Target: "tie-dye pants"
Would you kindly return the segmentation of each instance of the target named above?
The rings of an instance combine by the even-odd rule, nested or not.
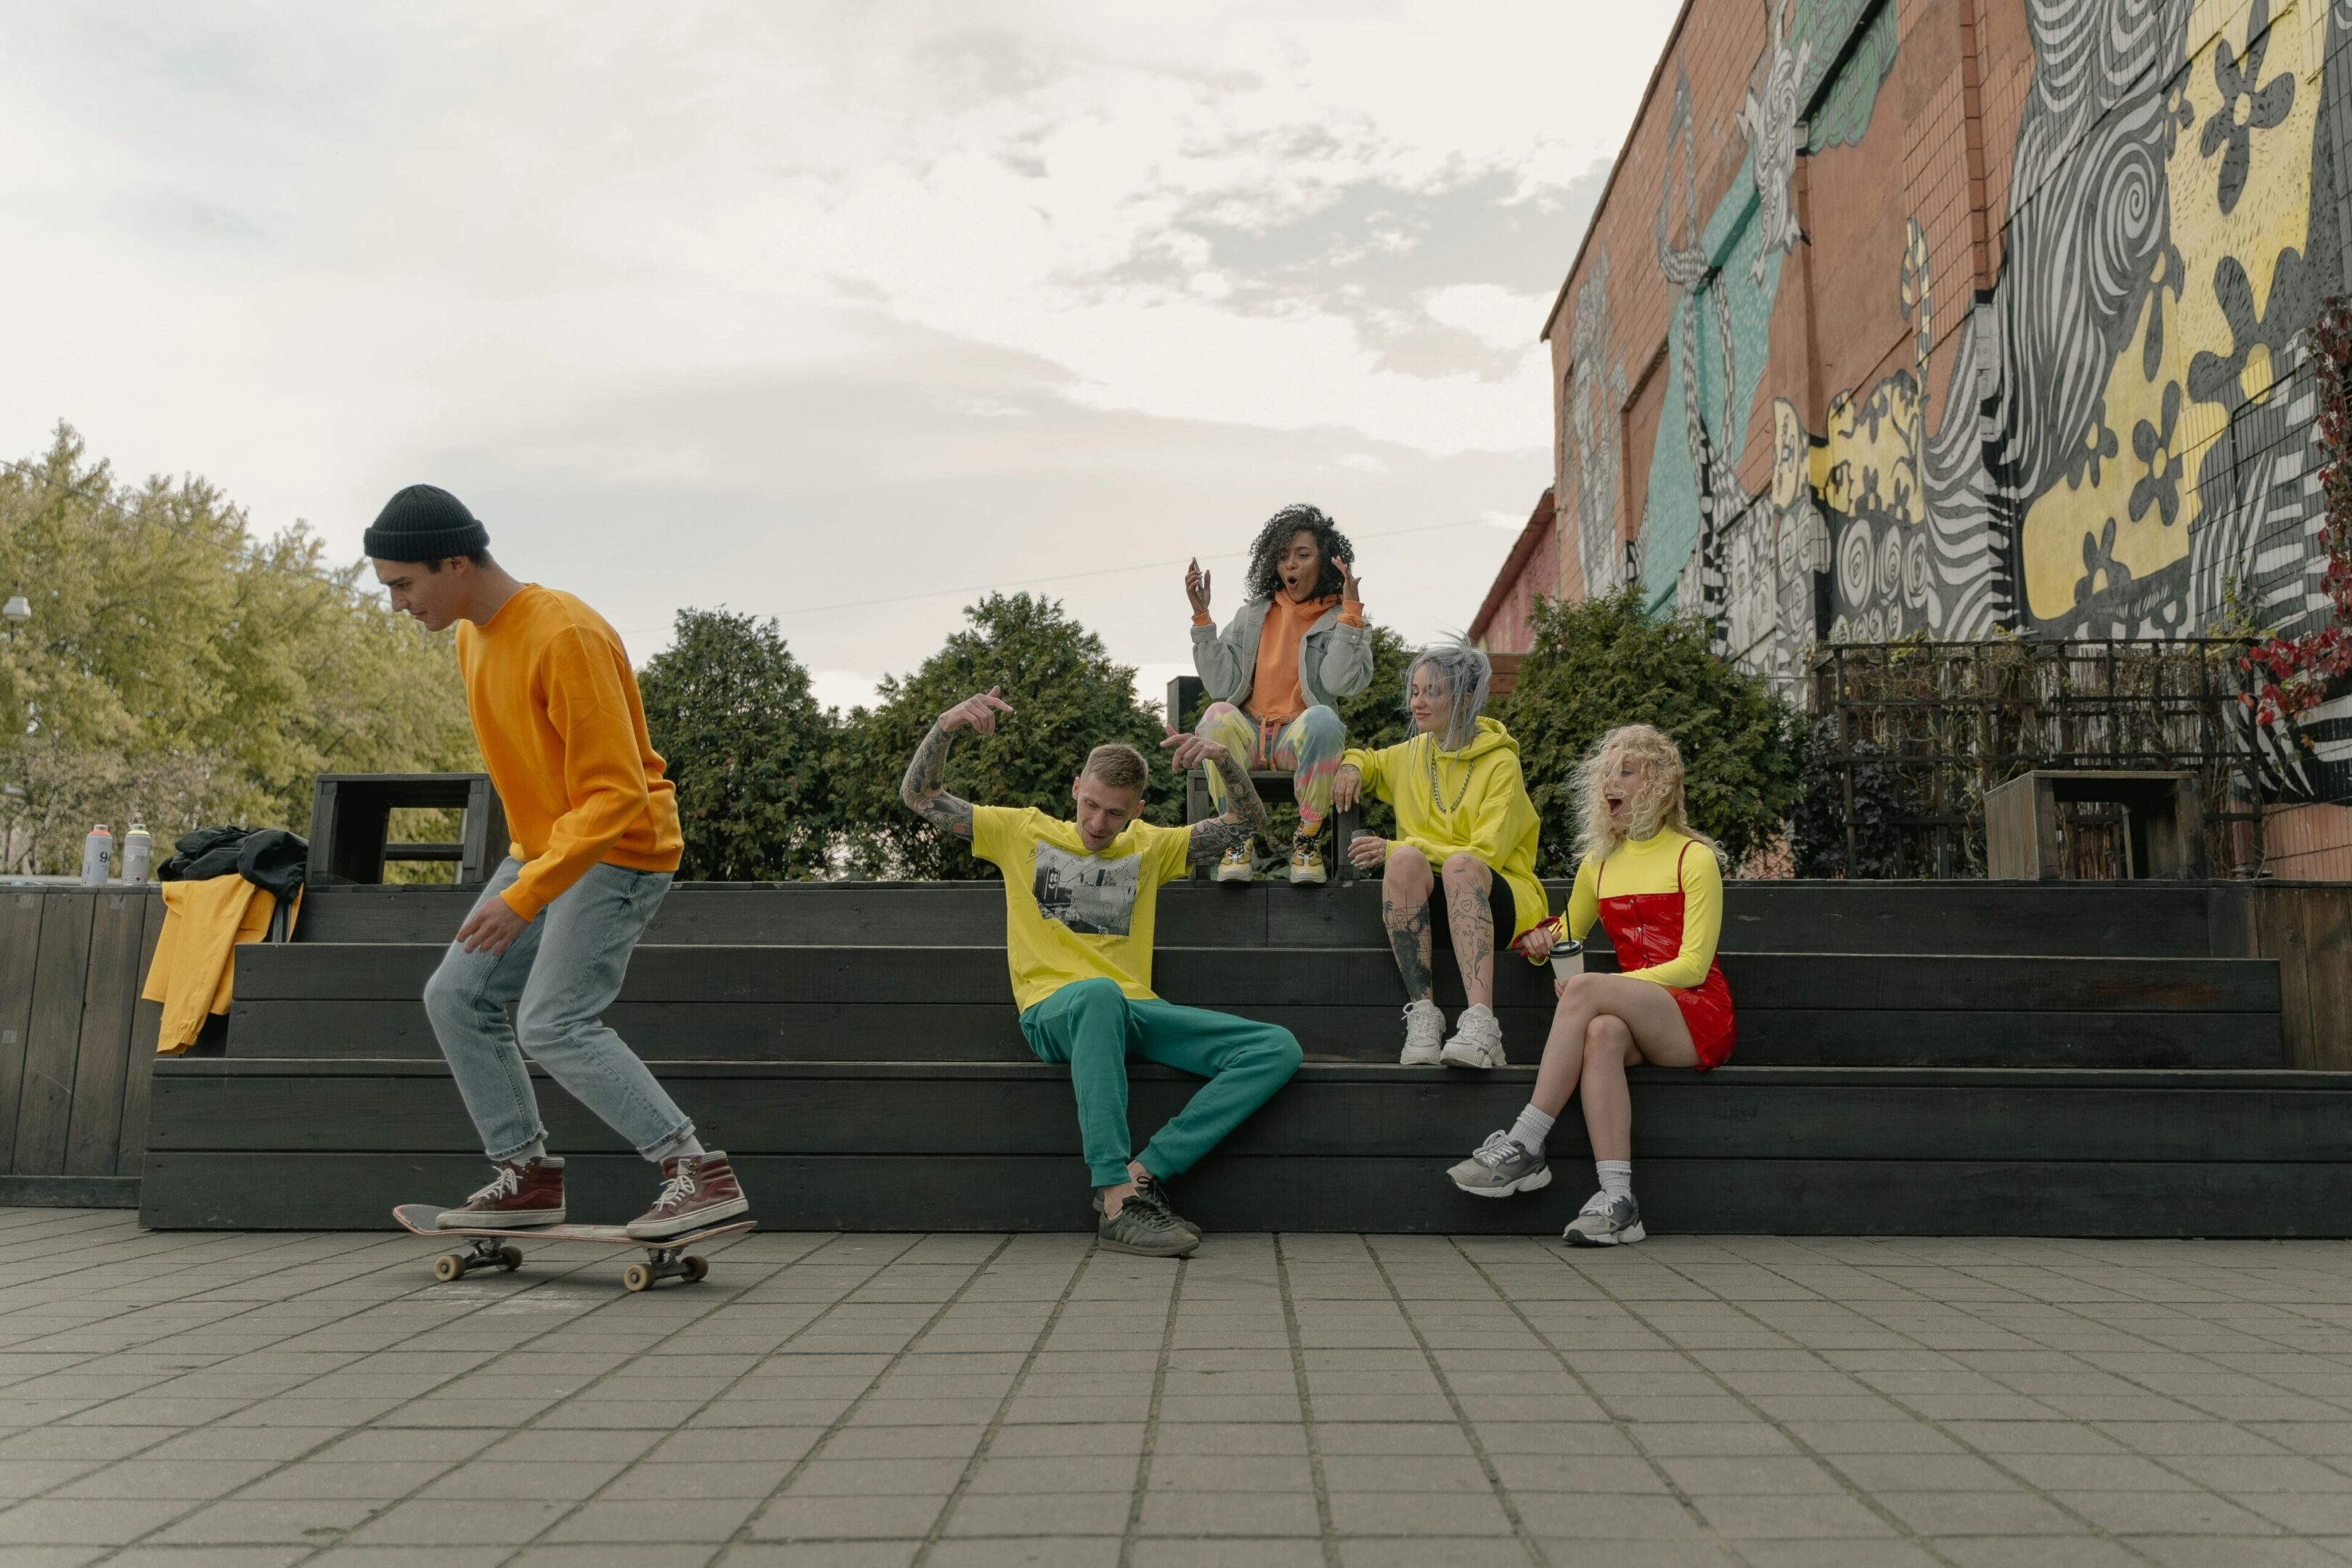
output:
[[[1261,721],[1230,703],[1217,702],[1204,710],[1195,733],[1219,742],[1249,769],[1288,769],[1293,772],[1301,837],[1312,837],[1330,812],[1331,784],[1346,743],[1345,723],[1332,708],[1318,705],[1288,722]],[[1213,767],[1206,771],[1213,799],[1223,808],[1223,795],[1221,776]]]

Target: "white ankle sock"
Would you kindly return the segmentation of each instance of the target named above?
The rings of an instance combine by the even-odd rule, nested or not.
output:
[[[1555,1118],[1546,1115],[1530,1104],[1522,1110],[1509,1132],[1512,1139],[1531,1153],[1539,1155],[1544,1152],[1546,1137],[1555,1123]]]
[[[1612,1198],[1632,1196],[1632,1162],[1628,1161],[1596,1161],[1595,1165],[1601,1190]]]
[[[672,1138],[647,1153],[646,1158],[657,1164],[666,1160],[686,1156],[699,1157],[707,1152],[695,1131],[691,1129]]]
[[[544,1138],[536,1138],[528,1144],[509,1156],[507,1163],[518,1165],[525,1165],[545,1157],[547,1152]]]

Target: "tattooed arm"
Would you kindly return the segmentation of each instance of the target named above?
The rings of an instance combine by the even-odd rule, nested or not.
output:
[[[1247,772],[1223,744],[1192,734],[1182,734],[1171,727],[1161,746],[1173,751],[1172,763],[1181,773],[1202,760],[1217,769],[1223,785],[1227,809],[1222,816],[1195,824],[1191,830],[1190,858],[1197,862],[1214,861],[1230,850],[1246,845],[1270,828],[1266,809]]]
[[[944,768],[953,730],[967,725],[982,734],[994,732],[997,712],[1012,713],[1012,707],[1001,700],[1001,688],[992,688],[988,693],[973,697],[941,714],[919,745],[901,783],[901,797],[909,808],[945,832],[968,840],[973,836],[973,805],[944,789]]]

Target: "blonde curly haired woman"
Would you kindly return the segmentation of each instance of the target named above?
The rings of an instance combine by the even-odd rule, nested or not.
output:
[[[1723,918],[1720,850],[1686,823],[1682,756],[1672,739],[1647,724],[1613,729],[1588,753],[1576,776],[1582,857],[1565,918],[1568,935],[1580,940],[1598,920],[1608,933],[1623,972],[1580,973],[1558,984],[1559,1002],[1529,1103],[1510,1130],[1498,1131],[1448,1173],[1464,1192],[1496,1198],[1549,1184],[1544,1140],[1571,1097],[1579,1094],[1601,1187],[1563,1233],[1573,1246],[1608,1246],[1641,1242],[1646,1235],[1632,1189],[1630,1093],[1625,1070],[1632,1062],[1707,1070],[1729,1059],[1737,1035],[1730,994],[1715,957]],[[1549,931],[1538,931],[1521,947],[1538,958],[1552,945]]]

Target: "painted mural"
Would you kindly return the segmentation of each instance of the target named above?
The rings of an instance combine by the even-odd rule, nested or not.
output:
[[[1968,257],[1935,256],[1918,216],[1883,282],[1908,332],[1864,385],[1830,390],[1817,413],[1763,385],[1770,329],[1803,235],[1792,188],[1799,155],[1853,146],[1902,159],[1907,127],[1874,109],[1901,48],[1894,0],[1765,0],[1769,41],[1728,120],[1746,161],[1710,211],[1698,210],[1703,141],[1685,78],[1675,78],[1657,197],[1654,263],[1671,295],[1664,420],[1648,454],[1616,449],[1624,367],[1610,361],[1606,256],[1579,283],[1562,459],[1576,497],[1575,550],[1589,588],[1621,581],[1629,563],[1653,605],[1704,613],[1727,651],[1765,674],[1793,680],[1815,642],[1907,637],[2193,635],[2224,625],[2307,630],[2324,616],[2314,388],[2296,338],[2343,279],[2352,226],[2340,208],[2334,150],[2352,129],[2352,0],[2022,0],[2034,66],[2015,134],[1993,286],[1972,291]],[[2352,700],[2332,704],[2304,727],[2331,771],[2352,767]],[[1643,506],[1623,550],[1614,490],[1591,482],[1646,459]],[[1769,482],[1743,486],[1737,473],[1755,419],[1769,419]]]

